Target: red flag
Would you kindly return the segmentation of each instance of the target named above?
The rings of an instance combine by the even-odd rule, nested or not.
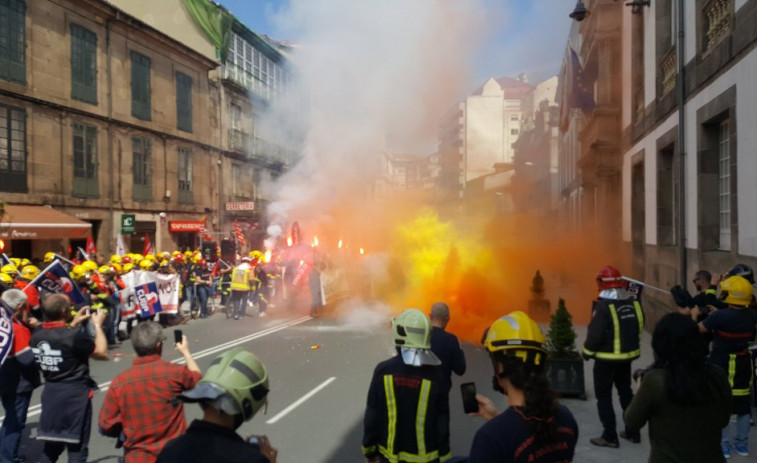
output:
[[[233,229],[234,227],[234,234],[236,238],[236,239],[241,246],[244,246],[246,243],[241,227],[238,222],[238,219],[235,219]]]
[[[152,253],[153,249],[148,235],[146,233],[144,242],[143,255],[145,256]]]
[[[95,254],[97,254],[95,243],[92,237],[88,237],[86,241],[85,250],[87,254],[91,256]]]
[[[203,218],[202,225],[201,225],[199,233],[202,241],[212,241],[212,237],[211,236],[207,234],[206,226],[205,225],[207,218],[207,216]]]

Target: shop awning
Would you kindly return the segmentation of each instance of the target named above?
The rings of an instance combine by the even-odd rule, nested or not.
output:
[[[50,239],[73,238],[85,238],[91,234],[91,224],[77,219],[53,208],[44,206],[29,206],[5,205],[5,214],[0,222],[0,239]]]

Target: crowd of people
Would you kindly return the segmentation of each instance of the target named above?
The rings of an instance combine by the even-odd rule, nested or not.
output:
[[[697,272],[694,283],[699,293],[693,296],[679,286],[670,290],[678,309],[662,317],[652,330],[653,364],[632,374],[631,363],[640,357],[645,320],[642,305],[618,270],[605,266],[597,276],[598,291],[582,352],[584,359],[594,361],[593,380],[602,435],[588,440],[597,447],[620,448],[620,439],[639,444],[643,427],[649,424],[650,462],[723,462],[734,452],[747,457],[755,369],[749,350],[757,331],[753,273],[747,265],[738,265],[714,282],[708,271]],[[466,359],[457,337],[445,330],[451,317],[449,306],[439,301],[427,313],[410,308],[391,320],[396,355],[378,364],[369,383],[364,420],[362,451],[366,463],[507,462],[573,462],[580,428],[569,408],[560,402],[545,375],[546,341],[540,327],[526,313],[514,311],[494,321],[481,339],[492,366],[492,387],[506,398],[508,407],[500,413],[492,399],[475,393],[472,414],[487,421],[477,430],[467,457],[453,457],[450,446],[450,406],[451,376],[466,373]],[[0,299],[13,324],[14,344],[0,371],[0,394],[6,415],[0,432],[0,461],[23,462],[18,450],[33,390],[44,382],[37,438],[43,442],[44,461],[56,462],[65,450],[71,462],[86,462],[93,417],[91,398],[97,386],[90,375],[89,360],[107,358],[114,310],[109,285],[117,292],[119,276],[134,268],[175,273],[186,271],[184,254],[132,259],[128,256],[113,256],[109,265],[75,263],[69,271],[88,299],[76,307],[65,294],[23,291],[18,281],[33,281],[36,275],[31,263],[12,263],[16,271],[2,273],[16,278],[1,289]],[[171,344],[186,360],[182,366],[161,359],[165,344],[164,325],[144,319],[130,330],[130,339],[137,357],[132,366],[112,380],[97,418],[97,433],[116,438],[127,462],[276,462],[278,451],[264,435],[241,437],[235,431],[266,405],[270,382],[264,365],[253,353],[234,348],[214,360],[204,375],[193,358],[185,335]],[[202,308],[215,285],[233,308],[228,316],[239,319],[251,297],[266,298],[253,290],[260,286],[258,254],[243,258],[238,265],[210,268],[200,257],[188,256],[192,267],[182,286],[208,287],[193,294]],[[183,403],[198,403],[204,416],[187,426]],[[613,386],[617,391],[623,411],[622,419],[617,421],[612,401]],[[632,393],[632,377],[639,382],[637,394]],[[218,283],[227,279],[228,292]],[[731,428],[731,415],[735,415],[735,432]]]

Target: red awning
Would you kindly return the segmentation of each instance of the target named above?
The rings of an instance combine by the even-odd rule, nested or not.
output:
[[[50,207],[42,206],[29,206],[5,205],[5,214],[0,223],[0,239],[49,239],[72,238],[85,238],[91,235],[91,224],[77,219]]]

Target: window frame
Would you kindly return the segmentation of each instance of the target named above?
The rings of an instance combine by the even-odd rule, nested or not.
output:
[[[27,179],[28,163],[27,140],[27,117],[25,108],[0,104],[0,112],[3,112],[4,127],[0,126],[0,176],[3,180],[0,184],[0,191],[11,192],[28,192]],[[22,139],[14,138],[14,132],[22,133]],[[23,160],[18,159],[13,153],[22,153]],[[14,125],[22,127],[14,129]],[[17,149],[20,142],[21,150]],[[22,168],[17,168],[22,162]]]
[[[177,154],[178,200],[179,204],[194,204],[193,197],[193,190],[194,186],[193,175],[193,151],[187,147],[179,147],[177,150]]]
[[[152,143],[150,139],[139,136],[135,136],[131,138],[132,146],[132,196],[135,201],[152,201],[152,178],[151,173],[152,155],[151,151]]]
[[[71,89],[71,98],[78,101],[96,105],[98,104],[97,85],[98,72],[97,65],[97,34],[86,28],[77,24],[70,23],[70,37]]]
[[[23,0],[6,0],[7,5],[0,5],[0,34],[5,33],[5,41],[7,45],[5,48],[0,48],[0,79],[26,85],[26,2]],[[11,18],[11,14],[15,14],[15,17]],[[10,20],[15,18],[15,22]]]
[[[77,122],[72,125],[72,162],[73,196],[82,197],[99,197],[99,192],[98,177],[99,177],[98,148],[98,141],[99,135],[97,127],[87,124]],[[81,138],[81,158],[82,166],[77,167],[77,138]],[[84,175],[77,175],[77,171],[81,172],[83,169]]]
[[[193,114],[192,95],[193,79],[188,75],[177,71],[175,72],[177,121],[177,129],[189,133],[193,133]]]
[[[151,120],[151,59],[147,56],[132,50],[130,53],[131,59],[131,88],[132,116],[138,119],[149,121]]]
[[[730,251],[732,247],[731,199],[732,193],[732,184],[733,180],[731,170],[730,126],[730,118],[724,118],[718,125],[717,147],[718,165],[718,218],[719,228],[718,249],[722,251]]]

